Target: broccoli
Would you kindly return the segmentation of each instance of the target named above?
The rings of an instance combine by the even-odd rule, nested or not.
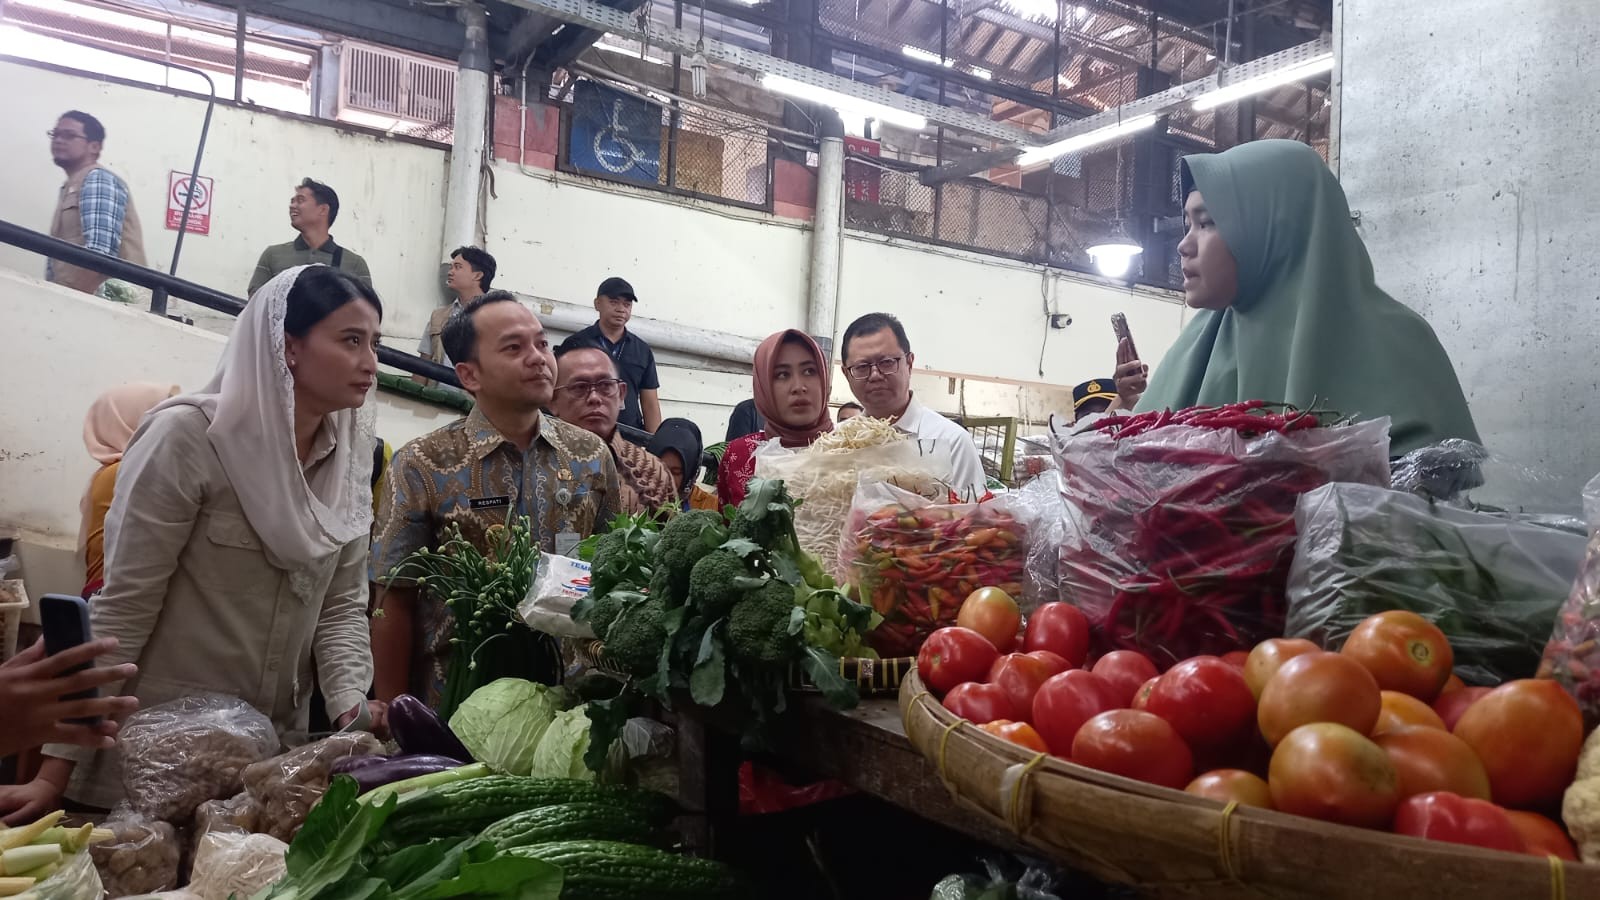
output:
[[[728,634],[730,651],[734,658],[747,663],[770,664],[794,660],[802,648],[801,636],[791,632],[792,618],[796,609],[794,587],[777,580],[770,580],[734,605],[729,616]]]
[[[604,656],[628,674],[640,677],[655,675],[667,636],[663,622],[666,606],[663,598],[651,597],[641,602],[627,607],[618,615],[607,633],[604,645]]]
[[[730,529],[731,537],[751,540],[766,550],[777,571],[784,572],[778,560],[789,563],[801,579],[815,589],[833,588],[835,583],[816,558],[803,550],[795,530],[794,512],[797,502],[789,494],[782,479],[751,479],[747,497],[735,513]]]
[[[626,536],[623,531],[613,530],[599,537],[595,545],[590,567],[591,575],[591,592],[598,596],[609,593],[618,583],[615,575],[621,573],[621,567],[626,565]]]
[[[611,592],[596,598],[587,606],[585,614],[581,618],[575,605],[573,619],[581,623],[587,621],[596,637],[604,640],[608,630],[624,607],[622,592]]]
[[[655,549],[656,567],[650,585],[652,594],[664,597],[672,608],[686,602],[690,590],[691,571],[697,562],[727,539],[727,530],[721,514],[710,510],[691,510],[679,514],[669,521],[661,533]]]
[[[689,581],[688,598],[690,603],[706,617],[713,619],[726,615],[745,594],[762,586],[766,582],[762,577],[753,573],[743,558],[734,550],[724,547],[715,549],[701,557],[693,566]],[[793,602],[793,588],[783,585],[789,591],[791,606]]]

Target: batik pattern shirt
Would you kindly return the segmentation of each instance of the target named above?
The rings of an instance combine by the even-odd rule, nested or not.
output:
[[[476,407],[470,415],[405,445],[392,459],[372,549],[370,574],[374,583],[406,585],[406,579],[391,578],[394,569],[419,548],[438,548],[449,525],[458,525],[465,540],[482,549],[490,527],[527,518],[533,542],[548,553],[600,530],[619,512],[620,494],[617,471],[609,449],[595,435],[546,415],[541,417],[539,433],[525,453],[508,441]],[[418,597],[412,669],[412,690],[432,703],[439,697],[451,650],[452,618],[442,601],[424,594]]]

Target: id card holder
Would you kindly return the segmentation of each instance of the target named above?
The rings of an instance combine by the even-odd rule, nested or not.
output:
[[[556,555],[568,557],[573,557],[576,550],[582,539],[576,532],[564,531],[556,534],[554,540],[554,546]]]

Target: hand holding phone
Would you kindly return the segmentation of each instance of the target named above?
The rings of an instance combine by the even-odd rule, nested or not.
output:
[[[40,612],[46,655],[54,657],[90,642],[92,638],[88,604],[81,597],[59,594],[47,594],[40,601]],[[71,701],[92,699],[98,696],[97,687],[87,687],[59,697],[63,701]],[[62,675],[73,675],[93,667],[92,659],[87,658],[62,671]],[[76,724],[93,725],[100,723],[100,716],[89,716],[65,720]]]
[[[1125,315],[1119,312],[1111,316],[1113,330],[1118,340],[1114,381],[1119,398],[1116,408],[1132,410],[1148,386],[1149,368],[1139,358]]]

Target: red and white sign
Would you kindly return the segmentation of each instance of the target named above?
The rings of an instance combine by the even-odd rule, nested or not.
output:
[[[848,161],[845,164],[845,194],[850,200],[877,205],[880,201],[881,169],[865,163]],[[851,136],[845,136],[844,141],[847,153],[868,156],[880,156],[880,142]]]
[[[209,235],[213,193],[213,179],[201,175],[197,180],[198,187],[195,191],[190,207],[186,230],[191,234]],[[184,216],[184,208],[191,186],[191,178],[185,173],[170,171],[168,184],[166,226],[170,230],[178,230]]]

